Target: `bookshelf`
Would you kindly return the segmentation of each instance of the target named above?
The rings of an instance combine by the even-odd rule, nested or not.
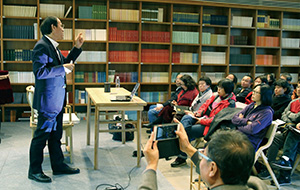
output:
[[[184,73],[189,74],[196,80],[203,75],[209,76],[212,80],[214,85],[229,73],[236,73],[240,81],[244,74],[250,74],[254,77],[264,73],[274,73],[277,79],[282,72],[288,72],[292,74],[294,79],[293,84],[295,84],[300,70],[299,62],[300,58],[300,18],[299,9],[289,9],[278,7],[252,6],[201,1],[141,0],[92,0],[88,1],[76,0],[1,0],[0,14],[1,32],[1,45],[0,55],[1,69],[10,71],[12,87],[17,99],[16,104],[1,105],[3,121],[7,119],[5,113],[17,109],[29,109],[25,94],[25,86],[35,83],[32,79],[32,65],[30,51],[41,37],[39,30],[39,25],[48,14],[57,14],[65,26],[65,39],[59,42],[59,48],[65,53],[73,47],[75,36],[81,31],[84,35],[85,41],[82,55],[78,58],[74,72],[67,76],[67,85],[68,99],[74,110],[85,110],[86,102],[84,88],[89,87],[103,87],[105,81],[110,81],[114,86],[114,76],[120,76],[122,86],[131,90],[136,82],[142,83],[137,95],[148,101],[149,105],[167,100],[175,87],[174,79],[177,73]],[[23,31],[15,36],[15,32],[6,32],[11,30],[11,25]],[[8,6],[14,6],[13,11],[12,15],[7,13]],[[47,9],[43,9],[46,3]]]

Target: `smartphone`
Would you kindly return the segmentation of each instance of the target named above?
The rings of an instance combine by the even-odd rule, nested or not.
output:
[[[154,141],[157,140],[159,141],[164,140],[174,139],[178,138],[178,137],[175,132],[175,131],[179,130],[180,125],[177,123],[169,123],[171,124],[167,124],[155,125],[153,129],[154,133]]]

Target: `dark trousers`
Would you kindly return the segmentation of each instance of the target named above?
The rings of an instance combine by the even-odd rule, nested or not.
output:
[[[279,134],[276,134],[272,144],[271,145],[268,150],[267,155],[269,162],[271,162],[275,161],[279,150],[283,147],[283,155],[288,157],[293,161],[295,161],[295,157],[297,152],[298,145],[300,141],[300,135],[288,130],[287,132]]]
[[[46,129],[41,129],[44,123],[47,119],[41,114],[43,113],[39,113],[38,120],[37,128],[34,134],[34,136],[31,142],[30,151],[30,161],[29,172],[33,173],[33,174],[42,172],[43,152],[44,147],[45,148],[47,140],[48,142],[48,147],[50,158],[51,163],[51,167],[53,171],[58,171],[62,169],[66,165],[62,162],[64,161],[64,157],[61,148],[61,141],[63,131],[62,128],[63,111],[61,111],[56,118],[57,123],[56,130],[57,131],[45,132]]]

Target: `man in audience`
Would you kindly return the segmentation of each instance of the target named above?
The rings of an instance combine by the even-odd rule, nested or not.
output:
[[[213,134],[205,149],[200,151],[193,147],[189,142],[188,137],[182,125],[181,124],[179,131],[175,131],[179,138],[180,149],[189,155],[196,166],[197,173],[200,173],[202,179],[207,185],[210,190],[246,190],[250,189],[246,183],[251,181],[253,189],[267,190],[266,186],[262,181],[255,177],[249,176],[253,165],[255,152],[253,147],[246,136],[237,131],[218,131]],[[144,153],[148,164],[142,176],[143,180],[139,190],[149,189],[154,190],[158,189],[157,184],[156,173],[159,157],[159,152],[157,146],[157,141],[153,142],[154,134],[152,133],[144,149]],[[178,119],[173,121],[178,122]]]
[[[291,98],[289,94],[290,92],[290,86],[286,80],[282,79],[279,79],[274,82],[275,87],[273,97],[272,106],[271,106],[274,111],[273,118],[273,120],[280,119],[281,119],[282,115],[283,112],[290,102],[291,100]]]
[[[175,80],[176,86],[177,87],[175,91],[171,94],[171,98],[164,103],[165,104],[151,105],[149,108],[148,115],[149,123],[151,123],[155,121],[158,117],[159,112],[161,111],[164,106],[169,105],[172,101],[177,99],[177,96],[181,90],[181,84],[179,80],[183,75],[182,74],[178,74],[176,77],[176,82]]]
[[[291,98],[292,100],[296,99],[300,97],[300,80],[299,78],[296,89],[293,91]]]
[[[294,160],[297,148],[300,141],[300,134],[297,133],[288,129],[287,129],[282,133],[277,133],[271,145],[268,150],[267,155],[268,160],[270,163],[275,162],[272,164],[276,167],[280,169],[282,168],[289,171],[281,171],[279,177],[277,178],[280,185],[285,185],[290,184],[290,170],[292,169],[291,164]],[[282,120],[287,123],[287,127],[288,126],[294,127],[300,130],[300,98],[292,100],[286,108],[282,114]],[[270,178],[270,174],[265,167],[258,176],[262,179],[266,179]],[[283,155],[278,161],[274,162],[278,153],[278,152],[283,146]]]
[[[292,96],[294,90],[294,86],[291,84],[292,78],[292,76],[288,73],[282,73],[280,77],[280,78],[285,80],[289,83],[290,87],[290,94],[288,95]]]
[[[246,75],[242,78],[241,83],[241,87],[239,87],[234,90],[234,94],[236,95],[236,100],[239,102],[245,103],[246,100],[245,99],[248,94],[252,91],[251,86],[253,82],[253,78],[249,75]]]

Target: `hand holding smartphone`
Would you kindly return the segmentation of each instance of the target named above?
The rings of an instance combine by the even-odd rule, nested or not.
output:
[[[165,124],[159,125],[154,126],[154,130],[153,128],[154,134],[154,141],[157,140],[162,140],[173,139],[178,138],[178,137],[175,132],[175,131],[179,130],[180,125],[177,123],[173,123],[169,124]]]

